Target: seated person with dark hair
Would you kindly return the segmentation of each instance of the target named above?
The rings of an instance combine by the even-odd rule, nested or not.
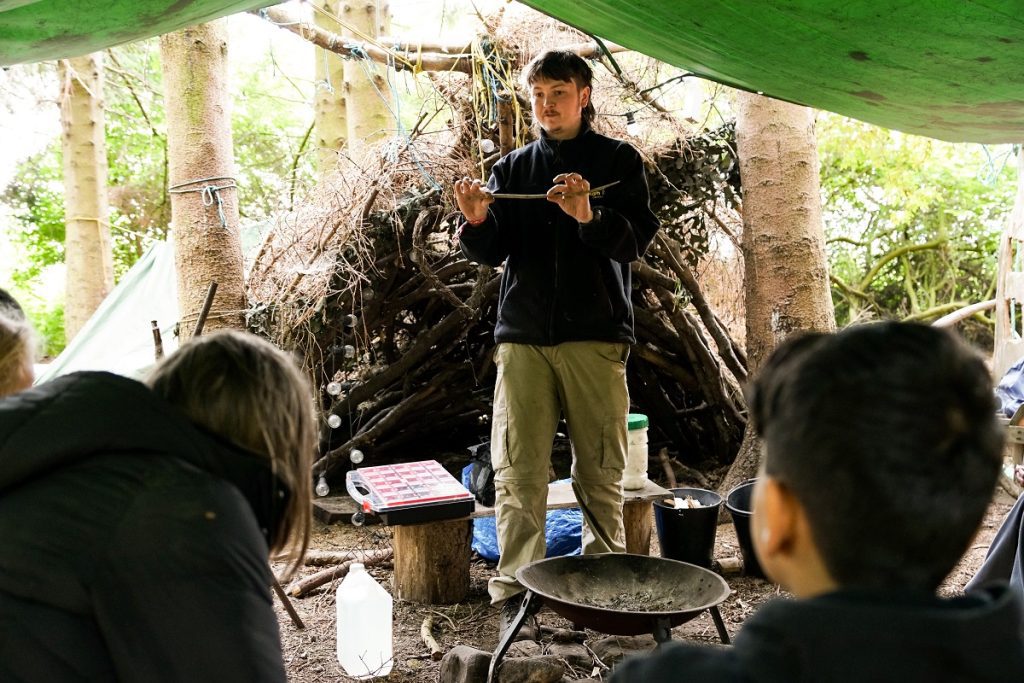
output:
[[[797,598],[767,603],[743,626],[731,649],[712,649],[673,643],[646,657],[627,660],[613,674],[612,683],[678,681],[881,682],[1024,682],[1024,642],[1021,637],[1021,607],[1004,584],[952,599],[937,598],[936,591],[970,544],[990,502],[1001,460],[1002,436],[996,420],[990,377],[981,359],[949,333],[923,325],[883,323],[851,328],[834,335],[810,334],[783,343],[768,360],[748,393],[754,427],[765,443],[762,468],[753,501],[752,538],[765,573]]]
[[[1018,499],[1007,515],[992,541],[983,564],[964,589],[968,591],[973,591],[991,582],[1009,582],[1010,590],[1016,594],[1018,600],[1024,600],[1024,494]],[[1017,465],[1014,470],[1014,480],[1020,486],[1024,486],[1024,467]]]

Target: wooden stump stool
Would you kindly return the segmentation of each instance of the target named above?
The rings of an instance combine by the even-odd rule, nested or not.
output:
[[[429,604],[449,604],[459,602],[468,594],[472,521],[466,518],[412,525],[401,525],[393,527],[394,569],[394,596],[400,599]]]
[[[632,554],[649,555],[653,521],[653,505],[649,500],[626,501],[623,506],[623,522],[625,529],[625,536],[626,552]]]

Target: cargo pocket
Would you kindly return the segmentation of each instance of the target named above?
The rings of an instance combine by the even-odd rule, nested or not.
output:
[[[494,423],[492,429],[491,454],[491,464],[497,477],[501,476],[503,472],[513,464],[509,440],[508,414],[506,410],[499,410],[493,415]]]
[[[601,465],[603,469],[620,473],[624,470],[628,444],[626,430],[625,416],[613,417],[605,421],[602,431],[602,444]]]

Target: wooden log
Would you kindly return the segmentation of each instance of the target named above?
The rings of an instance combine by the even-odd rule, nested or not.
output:
[[[434,661],[439,661],[442,657],[442,650],[433,635],[433,628],[434,624],[433,617],[428,615],[421,624],[420,634],[423,641],[428,648],[430,654],[430,658]]]
[[[353,560],[359,561],[357,558],[365,556],[371,551],[364,550],[335,551],[314,549],[307,551],[302,562],[306,566],[317,566],[322,567],[335,566]],[[349,501],[352,499],[345,499]]]
[[[473,526],[468,518],[394,527],[393,545],[395,552],[394,570],[395,598],[429,604],[448,604],[458,602],[467,595],[469,587],[470,545]]]
[[[623,503],[623,520],[626,538],[626,552],[632,554],[649,555],[653,520],[653,507],[651,502],[642,500]]]
[[[721,575],[726,577],[733,576],[741,576],[743,569],[742,559],[736,556],[731,556],[716,560],[717,570]]]
[[[287,594],[296,597],[302,597],[317,588],[334,580],[346,576],[353,563],[360,562],[366,566],[377,564],[390,559],[393,555],[392,549],[386,549],[375,551],[370,551],[359,557],[354,558],[338,566],[327,569],[295,582],[291,584],[287,590]]]

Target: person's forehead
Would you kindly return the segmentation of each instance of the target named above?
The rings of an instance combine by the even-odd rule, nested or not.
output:
[[[574,82],[570,80],[563,80],[551,79],[541,76],[531,81],[530,86],[532,88],[536,88],[549,89],[557,87],[574,86]]]

